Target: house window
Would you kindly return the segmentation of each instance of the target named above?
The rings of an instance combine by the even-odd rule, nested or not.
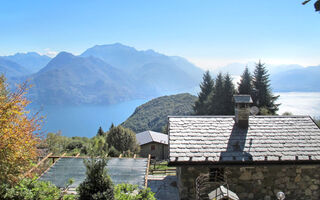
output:
[[[209,175],[209,181],[212,182],[224,182],[224,168],[210,168]]]
[[[151,151],[154,151],[155,149],[155,145],[151,145]]]

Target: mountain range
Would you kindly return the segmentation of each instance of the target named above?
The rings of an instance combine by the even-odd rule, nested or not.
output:
[[[79,57],[66,52],[61,52],[46,65],[43,69],[29,77],[34,86],[30,92],[31,98],[39,104],[66,104],[70,105],[79,104],[110,104],[119,101],[123,101],[138,97],[138,93],[135,89],[134,85],[123,72],[117,69],[97,58],[93,57]]]
[[[275,91],[276,92],[320,92],[320,65],[318,66],[314,66],[303,68],[298,68],[289,70],[284,73],[278,73],[271,76],[271,84]]]
[[[25,75],[38,72],[41,69],[46,66],[51,59],[51,58],[45,55],[39,55],[38,53],[34,52],[29,52],[27,53],[17,53],[13,55],[9,56],[4,56],[0,57],[0,59],[2,59],[14,62],[14,63],[18,64],[27,70],[29,72],[26,72],[22,75]]]
[[[181,57],[175,56],[169,56],[150,50],[140,50],[118,43],[106,45],[96,45],[86,50],[81,54],[77,56],[67,52],[61,52],[53,58],[33,52],[27,53],[20,53],[10,56],[0,56],[0,73],[4,73],[10,83],[15,83],[27,80],[34,86],[30,89],[29,96],[34,103],[41,104],[56,104],[69,105],[90,104],[111,104],[125,101],[133,99],[155,97],[186,92],[194,94],[199,90],[199,85],[202,80],[203,70]],[[270,73],[271,85],[274,92],[311,91],[315,92],[320,91],[320,75],[320,66],[310,67],[304,67],[297,65],[282,65],[280,66],[267,66]],[[228,72],[232,75],[237,76],[241,75],[244,69],[245,65],[237,63],[233,63],[213,71],[213,75],[219,72]],[[253,73],[254,63],[248,63],[249,68]]]
[[[24,59],[26,64],[21,64],[11,61],[13,58],[17,59],[18,55],[21,62],[23,56],[30,58],[31,54],[18,54],[11,56],[1,58],[5,64],[0,65],[0,70],[7,71],[6,75],[11,82],[20,82],[28,79],[33,86],[30,90],[29,95],[32,101],[38,104],[60,104],[64,105],[95,104],[110,104],[140,98],[147,98],[183,92],[189,92],[197,88],[204,71],[180,57],[174,57],[163,55],[152,50],[140,51],[130,47],[118,43],[110,45],[97,45],[87,50],[79,56],[73,55],[67,52],[61,52],[53,58],[49,60],[45,66],[41,67],[44,63],[44,57],[40,56],[34,56],[34,62],[30,62],[30,59]],[[32,67],[27,63],[39,63]],[[8,69],[14,69],[14,71],[8,71]],[[37,70],[35,73],[31,72]]]
[[[23,67],[17,63],[9,60],[2,57],[0,57],[0,73],[5,75],[7,78],[18,77],[30,74],[31,73],[27,68]]]

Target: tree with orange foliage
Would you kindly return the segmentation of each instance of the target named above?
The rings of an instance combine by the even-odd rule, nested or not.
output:
[[[30,103],[25,96],[27,88],[28,88],[26,82],[18,87],[12,93],[8,88],[8,84],[7,86],[5,78],[2,74],[0,77],[0,183],[6,183],[11,184],[15,183],[22,178],[24,173],[32,166],[32,162],[37,158],[37,145],[40,141],[39,138],[39,134],[41,118],[40,119],[36,113],[34,116],[30,116],[29,112],[26,110],[26,106]]]

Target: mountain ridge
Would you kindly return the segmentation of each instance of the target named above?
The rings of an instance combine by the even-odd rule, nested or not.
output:
[[[48,62],[45,66],[33,73],[27,68],[13,61],[6,59],[11,56],[0,56],[0,72],[4,72],[8,77],[9,83],[16,83],[25,80],[31,80],[31,83],[35,85],[31,90],[30,99],[40,104],[110,104],[140,98],[151,98],[159,96],[188,92],[194,94],[198,91],[204,71],[190,62],[186,59],[178,56],[168,56],[157,52],[151,49],[145,50],[138,50],[133,47],[127,46],[120,43],[114,43],[116,44],[96,45],[86,50],[81,55],[74,55],[68,52],[63,51],[58,54],[54,58],[44,57]],[[270,73],[271,84],[274,92],[311,91],[309,92],[320,91],[318,78],[319,74],[317,70],[320,66],[316,66],[314,70],[293,64],[280,66],[266,65]],[[230,72],[231,75],[236,74],[237,78],[242,74],[246,64],[235,63],[213,71],[215,73],[220,72]],[[37,59],[43,57],[37,53],[32,52],[28,53],[18,53],[12,56],[35,58],[29,62],[35,64]],[[250,69],[253,69],[255,63],[248,63]]]
[[[167,123],[167,119],[168,115],[191,115],[193,112],[193,107],[195,100],[196,102],[197,97],[188,93],[181,93],[183,94],[170,95],[162,96],[151,100],[137,107],[131,116],[125,121],[121,125],[132,130],[137,133],[149,130],[160,132],[162,132],[165,127]]]
[[[26,53],[17,53],[13,55],[5,56],[1,56],[1,57],[16,63],[22,66],[30,71],[30,73],[35,73],[45,66],[51,59],[51,58],[45,55],[41,55],[36,52],[28,52]],[[26,75],[28,74],[23,74]]]
[[[3,57],[0,57],[0,71],[1,75],[2,73],[8,78],[23,76],[31,73],[29,70],[15,62],[14,62]]]
[[[31,76],[31,82],[36,86],[30,90],[31,95],[38,103],[55,104],[111,104],[118,101],[123,101],[138,97],[132,84],[126,77],[123,77],[123,73],[117,69],[109,65],[97,58],[91,57],[86,58],[72,55],[71,53],[61,52],[49,62],[47,66]]]
[[[168,56],[159,54],[152,50],[138,51],[134,48],[119,44],[97,46],[99,51],[106,46],[109,52],[111,47],[116,47],[115,51],[123,52],[111,59],[111,63],[102,59],[105,52],[103,49],[100,53],[76,56],[68,52],[61,52],[51,59],[45,67],[28,77],[35,86],[30,91],[32,100],[40,104],[73,104],[77,105],[82,104],[111,104],[124,101],[141,98],[148,98],[189,91],[198,86],[202,76],[202,70],[182,58],[176,57],[173,59]],[[143,59],[136,63],[134,70],[128,70],[123,67],[115,67],[113,61],[120,59],[122,62],[125,58],[118,55],[123,55],[129,52],[132,54],[130,59],[134,59],[134,55],[139,55],[136,60]],[[199,72],[197,76],[195,72]]]

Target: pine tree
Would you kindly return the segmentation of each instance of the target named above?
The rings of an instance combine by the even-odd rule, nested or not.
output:
[[[209,110],[208,114],[213,115],[223,115],[224,113],[224,102],[223,96],[224,98],[224,79],[222,73],[219,73],[216,79],[214,89],[214,94],[213,92],[210,96],[209,103]]]
[[[248,67],[246,67],[241,77],[241,80],[239,84],[238,85],[238,94],[246,94],[251,95],[252,93],[252,77],[249,71]]]
[[[234,85],[232,82],[232,80],[229,74],[227,73],[224,77],[224,82],[223,86],[224,90],[223,99],[223,108],[224,110],[222,114],[225,115],[232,115],[234,114],[234,110],[233,95],[235,94],[235,90]]]
[[[214,81],[211,76],[209,72],[210,71],[206,71],[203,76],[203,81],[200,85],[201,92],[198,95],[198,99],[195,103],[194,107],[193,108],[196,115],[204,115],[208,113],[208,106],[207,104],[209,95],[213,92],[214,85]]]
[[[78,188],[79,200],[112,200],[114,199],[113,184],[110,177],[108,176],[106,167],[107,163],[107,160],[103,158],[100,159],[92,158],[88,160],[85,163],[87,169],[86,174],[86,179],[80,184]]]
[[[115,127],[115,126],[113,122],[110,126],[109,130]]]
[[[254,105],[259,107],[261,111],[261,109],[266,110],[265,112],[264,110],[264,114],[267,113],[274,115],[279,108],[278,108],[280,104],[276,104],[275,101],[280,97],[278,96],[274,96],[271,91],[270,84],[269,75],[267,70],[264,65],[259,61],[260,62],[256,64],[256,66],[253,77],[253,85],[254,91],[252,96],[253,98]]]
[[[101,126],[100,126],[97,132],[96,136],[103,136],[104,134],[104,132]]]

